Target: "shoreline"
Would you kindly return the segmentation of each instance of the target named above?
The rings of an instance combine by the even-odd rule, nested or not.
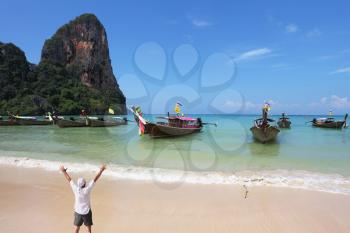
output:
[[[350,195],[350,177],[345,177],[338,174],[328,174],[296,170],[292,171],[286,170],[277,170],[255,171],[248,170],[232,173],[217,172],[213,171],[208,172],[186,171],[144,167],[116,165],[117,164],[108,164],[108,170],[103,175],[113,180],[116,180],[149,182],[162,185],[178,186],[184,184],[221,185],[235,185],[251,187],[267,187],[288,188],[341,194]],[[99,165],[84,163],[71,163],[45,160],[33,159],[25,157],[4,157],[0,156],[0,167],[6,166],[22,168],[37,168],[48,171],[52,173],[57,171],[60,164],[66,165],[71,173],[89,173],[98,171]]]
[[[350,206],[350,196],[323,192],[277,187],[253,186],[248,188],[247,198],[245,190],[241,185],[203,184],[184,184],[175,187],[169,186],[160,186],[150,182],[131,180],[118,180],[103,175],[96,185],[92,193],[93,227],[93,232],[186,232],[265,232],[350,232],[350,224],[348,217]],[[73,195],[68,183],[59,172],[49,172],[43,169],[26,168],[2,165],[0,172],[0,183],[1,187],[0,198],[0,232],[24,233],[29,232],[71,232],[73,228]],[[74,181],[81,175],[88,179],[93,178],[94,172],[75,172],[71,174]]]

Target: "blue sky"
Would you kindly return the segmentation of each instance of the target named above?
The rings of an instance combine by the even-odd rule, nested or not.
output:
[[[349,1],[341,1],[213,1],[101,1],[91,0],[31,1],[1,0],[1,10],[0,19],[1,25],[0,42],[12,42],[24,50],[28,59],[38,64],[43,43],[63,24],[83,13],[94,13],[106,28],[113,68],[118,81],[128,100],[128,104],[139,103],[146,112],[160,113],[173,110],[173,105],[176,100],[184,102],[184,112],[219,113],[258,113],[264,101],[269,101],[272,105],[272,113],[277,114],[284,111],[290,114],[314,114],[327,113],[330,109],[336,114],[350,113],[350,26]]]

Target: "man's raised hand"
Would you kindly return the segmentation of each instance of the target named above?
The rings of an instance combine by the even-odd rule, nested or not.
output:
[[[99,179],[103,172],[106,168],[106,166],[104,163],[102,166],[101,164],[100,170],[97,174],[94,179],[94,183],[95,182]]]
[[[67,168],[66,168],[62,165],[61,164],[59,168],[61,172],[66,172]]]
[[[106,169],[106,165],[104,164],[102,164],[100,168],[101,171],[104,171]]]
[[[67,172],[66,173],[67,168],[65,168],[62,164],[59,169],[60,169],[60,170],[64,175],[65,177],[68,181],[69,183],[71,180],[71,178]]]

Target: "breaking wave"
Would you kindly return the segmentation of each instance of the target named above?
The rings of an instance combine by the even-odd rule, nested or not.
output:
[[[157,168],[140,167],[109,164],[108,168],[104,174],[114,179],[124,179],[165,183],[178,183],[201,184],[211,184],[234,185],[232,184],[251,186],[263,186],[286,187],[345,194],[350,194],[350,177],[345,177],[338,174],[328,174],[296,170],[275,170],[253,171],[248,170],[232,173],[218,172],[214,171],[210,172],[204,172],[186,171]],[[50,171],[57,171],[60,164],[63,164],[68,167],[70,172],[79,173],[89,172],[98,170],[98,166],[93,164],[68,163],[53,161],[33,159],[24,157],[0,157],[0,164],[4,165],[28,168],[41,168]]]

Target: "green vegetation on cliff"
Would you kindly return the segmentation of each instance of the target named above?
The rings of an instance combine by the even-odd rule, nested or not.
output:
[[[6,44],[0,43],[0,115],[6,115],[7,111],[24,115],[41,115],[54,110],[62,114],[78,114],[83,108],[89,112],[99,114],[103,114],[111,105],[114,109],[118,109],[115,103],[108,101],[104,94],[97,90],[91,89],[82,84],[79,78],[75,77],[68,73],[66,69],[58,64],[53,64],[44,60],[37,66],[28,63],[24,54],[19,48],[12,44]]]
[[[0,96],[0,114],[2,115],[6,114],[6,111],[14,111],[21,110],[31,115],[33,104],[29,102],[27,97],[33,95],[33,93],[29,86],[30,82],[35,76],[35,75],[31,69],[32,65],[28,63],[24,54],[21,50],[11,43],[7,44],[0,43],[0,89],[1,87]]]
[[[111,106],[117,114],[126,114],[125,98],[117,83],[112,70],[106,33],[104,28],[95,15],[84,14],[64,25],[49,39],[44,44],[40,63],[36,66],[28,62],[23,51],[11,43],[7,44],[0,43],[0,115],[4,115],[8,112],[24,115],[40,115],[54,111],[60,114],[77,114],[83,109],[92,114],[104,114]]]

